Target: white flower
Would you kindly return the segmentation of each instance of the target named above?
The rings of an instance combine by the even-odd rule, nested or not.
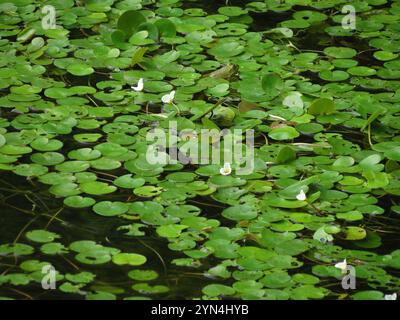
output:
[[[173,102],[175,95],[175,90],[171,91],[170,93],[163,96],[162,97],[161,99],[163,103],[168,104],[174,103]]]
[[[388,294],[384,296],[384,300],[397,300],[397,293],[392,293],[394,294]]]
[[[273,119],[283,121],[288,121],[286,119],[272,114],[269,114],[268,116]]]
[[[142,78],[140,78],[138,82],[137,86],[131,86],[132,89],[137,92],[141,92],[143,90],[144,86],[144,79]]]
[[[301,189],[299,194],[297,196],[296,194],[296,199],[300,201],[302,201],[306,200],[306,195],[302,189]]]
[[[223,167],[220,170],[220,174],[223,175],[227,175],[231,174],[232,170],[230,163],[225,163]]]
[[[344,273],[345,273],[347,269],[347,262],[345,258],[344,261],[340,262],[335,264],[335,268],[337,268],[341,270],[343,274]]]

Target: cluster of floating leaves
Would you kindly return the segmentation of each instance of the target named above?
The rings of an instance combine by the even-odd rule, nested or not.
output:
[[[356,30],[343,29],[341,25],[343,0],[301,0],[240,2],[240,6],[219,1],[139,0],[36,1],[14,0],[0,2],[0,111],[0,169],[47,185],[50,195],[63,199],[64,206],[80,210],[91,208],[92,214],[127,219],[118,229],[135,239],[152,234],[167,240],[169,249],[181,255],[170,262],[183,270],[213,265],[203,273],[216,281],[191,298],[296,299],[350,298],[355,299],[382,299],[385,293],[399,291],[400,281],[395,272],[400,268],[400,250],[378,254],[375,249],[381,247],[382,217],[395,222],[400,209],[395,200],[400,193],[400,145],[398,116],[400,97],[400,3],[383,0],[351,1],[357,12]],[[81,265],[108,264],[139,266],[128,273],[126,281],[134,280],[132,289],[141,294],[130,298],[161,297],[170,289],[157,281],[157,272],[146,268],[146,257],[87,240],[64,243],[60,235],[42,228],[25,232],[26,240],[41,245],[38,249],[22,241],[0,246],[0,255],[18,259],[18,265],[0,276],[0,284],[17,287],[40,281],[45,260],[29,259],[32,254],[71,256]],[[256,137],[255,170],[251,175],[220,174],[221,165],[148,164],[145,155],[148,144],[146,134],[154,125],[167,129],[169,121],[176,121],[179,129],[254,129]],[[57,274],[60,292],[83,294],[88,299],[128,298],[117,290],[98,285],[86,288],[95,281],[96,274],[87,271]],[[341,271],[333,265],[344,259],[356,268],[359,290],[344,292],[340,287]],[[41,8],[45,4],[54,6],[57,13],[57,29],[43,30]],[[176,91],[173,104],[162,104],[162,97]],[[220,210],[209,211],[207,205],[211,200]]]

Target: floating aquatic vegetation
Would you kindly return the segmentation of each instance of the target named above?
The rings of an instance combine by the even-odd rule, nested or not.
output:
[[[21,298],[13,288],[41,288],[43,270],[54,271],[55,292],[66,298],[111,299],[175,298],[182,289],[188,298],[217,299],[229,298],[278,300],[338,298],[396,300],[400,282],[395,270],[400,268],[400,252],[386,235],[398,233],[400,158],[399,120],[400,82],[400,4],[393,1],[362,0],[355,3],[356,23],[345,26],[344,1],[211,1],[131,0],[85,1],[59,0],[39,1],[18,0],[0,3],[0,169],[6,177],[0,187],[2,206],[25,214],[30,218],[17,227],[11,223],[0,249],[5,268],[0,277],[1,298]],[[254,131],[253,171],[241,175],[242,161],[213,161],[210,152],[218,143],[222,151],[228,148],[227,140],[219,142],[219,132],[240,145],[249,129]],[[164,130],[172,143],[162,150],[156,149],[167,161],[150,163],[146,155],[153,142],[146,138],[157,129]],[[184,286],[173,289],[168,281],[174,276],[184,276],[196,272],[196,281],[190,279],[190,293]],[[208,150],[199,163],[174,151],[192,150],[200,143]],[[342,275],[349,267],[354,268],[358,289],[341,288]],[[43,23],[43,5],[52,6],[57,14],[51,23]],[[20,197],[32,205],[29,210],[15,206],[10,200]],[[69,223],[84,216],[85,226],[72,232]],[[214,132],[208,141],[200,134],[202,130]],[[98,221],[106,221],[107,228],[100,233]],[[171,122],[176,122],[176,133],[168,129]],[[157,247],[150,239],[157,239],[163,248]],[[40,298],[35,289],[27,295]],[[109,278],[116,273],[118,281]]]

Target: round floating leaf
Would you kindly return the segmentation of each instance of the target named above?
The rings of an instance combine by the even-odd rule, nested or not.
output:
[[[276,159],[277,163],[282,163],[289,162],[296,159],[296,152],[291,148],[287,146],[284,146],[284,147],[280,149]]]
[[[41,262],[37,260],[26,260],[20,264],[20,268],[25,271],[32,272],[39,270],[40,270],[45,266],[50,264],[46,262]]]
[[[116,160],[105,158],[101,158],[99,159],[98,159],[90,161],[90,166],[98,170],[113,170],[118,168],[121,166],[121,162]]]
[[[158,19],[154,24],[158,29],[160,35],[166,37],[171,37],[169,38],[175,37],[176,33],[176,28],[174,24],[170,20],[166,19]]]
[[[76,283],[89,283],[93,281],[96,275],[90,272],[81,272],[77,274],[66,274],[65,278],[69,281]]]
[[[70,207],[75,208],[84,208],[93,206],[96,202],[93,198],[88,197],[76,196],[70,196],[64,199],[64,204]]]
[[[82,148],[80,149],[74,150],[68,153],[68,157],[71,159],[86,161],[93,160],[98,158],[101,157],[101,152],[97,150],[94,150],[90,148]]]
[[[61,196],[65,197],[72,196],[82,193],[79,189],[77,184],[68,182],[65,182],[61,183],[61,182],[51,186],[49,190],[51,193],[57,196]]]
[[[144,264],[147,260],[145,256],[139,254],[131,253],[119,253],[115,255],[114,255],[112,260],[115,264],[120,265],[129,265],[136,266]]]
[[[5,137],[1,134],[0,135],[0,146],[1,148],[4,144],[5,146],[6,141]]]
[[[174,173],[167,175],[166,179],[172,182],[190,182],[194,180],[196,176],[196,174],[187,172],[176,172],[178,173]]]
[[[349,68],[347,71],[349,74],[357,76],[368,76],[375,75],[377,70],[363,66],[354,66],[356,67]]]
[[[248,11],[240,7],[234,6],[226,6],[224,7],[220,7],[218,10],[219,13],[226,16],[232,16],[230,17],[238,16],[248,13],[246,12]]]
[[[352,298],[355,300],[383,300],[384,295],[383,294],[382,292],[378,291],[371,290],[367,290],[365,291],[361,291],[356,293],[352,295]]]
[[[89,300],[116,300],[116,295],[112,293],[107,292],[103,292],[99,291],[99,292],[92,293],[88,293],[86,296],[86,299]]]
[[[269,137],[275,140],[279,140],[277,141],[283,140],[287,140],[294,139],[300,136],[299,132],[294,128],[289,126],[283,126],[285,127],[280,127],[272,129],[268,134]]]
[[[262,79],[262,87],[264,91],[268,94],[273,95],[277,94],[278,90],[282,89],[283,83],[282,79],[277,75],[275,74],[267,74],[269,75],[265,75]]]
[[[291,297],[292,299],[297,300],[319,299],[325,298],[323,297],[329,293],[329,292],[330,291],[325,288],[318,288],[311,285],[303,285],[292,290]]]
[[[345,239],[348,240],[360,240],[365,238],[367,234],[366,233],[365,229],[358,227],[354,226],[350,226],[348,227],[347,227],[343,230],[345,234]]]
[[[127,212],[129,208],[129,205],[125,203],[121,202],[102,201],[97,203],[93,206],[93,210],[98,214],[104,216],[114,216],[123,214]]]
[[[55,169],[61,172],[72,172],[70,173],[81,172],[87,170],[90,166],[89,162],[76,160],[77,161],[66,161],[62,163],[55,166]]]
[[[158,273],[152,270],[133,270],[129,272],[128,275],[131,279],[141,281],[148,281],[156,279],[158,277]]]
[[[39,229],[37,230],[33,230],[26,233],[26,236],[29,240],[40,243],[45,243],[54,241],[56,239],[60,238],[60,236],[58,234],[44,230]]]
[[[312,285],[319,283],[319,278],[316,277],[312,275],[304,273],[298,273],[294,275],[293,274],[292,280],[298,283]]]
[[[70,73],[76,76],[85,76],[93,73],[94,71],[94,69],[90,66],[84,63],[74,63],[69,65],[68,64],[67,71]]]
[[[45,137],[41,137],[36,139],[31,143],[31,147],[39,151],[54,151],[58,150],[62,148],[63,144],[61,141],[54,139],[49,139]]]
[[[320,78],[323,80],[335,82],[338,81],[343,81],[348,79],[349,78],[349,74],[347,72],[340,70],[332,70],[334,71],[328,70],[324,70],[319,73]]]
[[[371,232],[367,232],[367,234],[366,238],[354,242],[355,245],[362,248],[376,248],[380,247],[382,243],[381,241],[381,237],[376,233]]]
[[[334,102],[332,100],[324,98],[321,98],[316,100],[312,103],[308,109],[308,113],[314,115],[326,114],[330,114],[334,112],[335,110]]]
[[[42,165],[36,164],[22,164],[15,167],[14,167],[13,171],[17,174],[19,175],[28,177],[39,176],[46,174],[48,172],[48,168]]]
[[[222,215],[226,218],[233,220],[239,221],[244,220],[249,220],[253,219],[258,216],[257,215],[257,211],[252,207],[247,205],[237,205],[223,210]]]
[[[147,197],[145,198],[153,197],[160,194],[162,192],[162,188],[161,187],[149,186],[143,186],[134,189],[134,194],[135,194],[141,197]]]
[[[187,228],[188,228],[188,226],[175,224],[171,224],[167,225],[164,225],[157,228],[156,231],[161,237],[171,238],[175,238],[179,237],[182,231],[183,230]]]
[[[78,134],[74,135],[74,139],[79,142],[84,143],[90,143],[95,142],[101,138],[102,136],[101,134],[95,133],[86,133],[82,134]]]
[[[119,18],[117,22],[117,28],[121,30],[128,36],[129,36],[134,33],[137,29],[139,25],[146,22],[146,18],[145,17],[141,12],[133,10],[128,10],[123,13]]]
[[[245,47],[238,42],[234,41],[223,41],[225,42],[221,42],[210,49],[208,51],[210,54],[215,56],[219,58],[227,58],[239,55],[241,53],[245,50]]]
[[[210,183],[218,187],[229,187],[240,186],[246,184],[246,180],[237,177],[227,176],[218,175],[216,176],[212,176],[209,180]]]
[[[20,255],[29,255],[33,253],[34,252],[34,248],[32,246],[24,244],[18,243],[14,243],[16,244],[6,244],[0,245],[0,254],[4,255],[8,255],[11,254],[19,256]]]
[[[113,183],[117,186],[123,188],[134,189],[143,186],[145,183],[145,179],[141,178],[132,178],[132,174],[127,174],[122,176],[121,176],[114,180]]]
[[[62,163],[65,159],[65,158],[61,153],[53,152],[46,152],[44,153],[36,153],[32,155],[31,156],[31,160],[36,163],[39,164],[43,165],[48,166],[56,165]]]
[[[374,52],[373,56],[377,59],[381,61],[387,61],[391,60],[396,59],[399,55],[392,52],[384,51],[377,51],[375,52]]]
[[[41,246],[40,249],[44,254],[51,255],[67,253],[68,251],[63,244],[56,242],[50,242],[52,243],[47,243]]]
[[[149,284],[145,283],[137,283],[139,284],[134,284],[132,287],[132,289],[137,291],[143,294],[157,294],[164,293],[169,291],[169,288],[165,286],[161,285],[150,286]]]
[[[264,284],[266,287],[271,288],[284,288],[290,285],[291,278],[286,272],[282,272],[281,271],[277,272],[273,272],[268,274],[263,278],[262,278],[260,282]]]
[[[114,186],[111,186],[106,183],[102,182],[94,181],[92,182],[82,183],[80,186],[81,191],[92,195],[101,195],[108,194],[113,192],[118,189]]]
[[[160,214],[164,209],[162,205],[156,202],[150,201],[143,202],[137,201],[136,201],[131,204],[130,208],[130,212],[131,212],[135,214],[147,214],[145,213],[154,214],[152,213]]]
[[[17,146],[11,145],[6,144],[0,148],[0,152],[3,154],[10,155],[20,155],[30,153],[32,152],[32,149],[28,147],[21,146]]]
[[[324,53],[329,56],[336,58],[350,58],[354,57],[357,53],[357,51],[351,48],[343,47],[328,47],[324,49]]]
[[[112,258],[108,251],[100,249],[91,251],[88,252],[80,253],[75,256],[75,259],[80,262],[85,264],[92,265],[103,264],[109,262]]]
[[[235,294],[235,290],[231,287],[225,285],[217,284],[212,284],[205,286],[202,290],[203,293],[210,297],[227,296],[229,296]]]

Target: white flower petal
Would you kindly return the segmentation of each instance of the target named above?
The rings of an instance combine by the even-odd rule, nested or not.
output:
[[[300,192],[296,197],[297,200],[302,201],[306,200],[306,195],[302,189]]]
[[[169,94],[167,94],[163,96],[162,97],[161,99],[163,103],[169,103],[170,99],[169,98]]]
[[[168,104],[172,103],[174,99],[175,95],[175,90],[171,91],[170,93],[163,96],[162,97],[161,99],[163,103]]]
[[[142,78],[140,78],[138,82],[137,86],[131,86],[131,87],[134,91],[139,92],[143,90],[144,86],[144,79]]]
[[[345,258],[343,262],[336,263],[335,266],[337,268],[341,270],[342,270],[342,272],[346,271],[347,267],[347,262]]]
[[[231,174],[232,171],[232,167],[231,169],[230,163],[225,163],[223,167],[220,170],[220,174],[223,175],[227,175]]]
[[[394,294],[389,294],[384,296],[384,299],[387,300],[397,300],[397,293],[392,293]]]

